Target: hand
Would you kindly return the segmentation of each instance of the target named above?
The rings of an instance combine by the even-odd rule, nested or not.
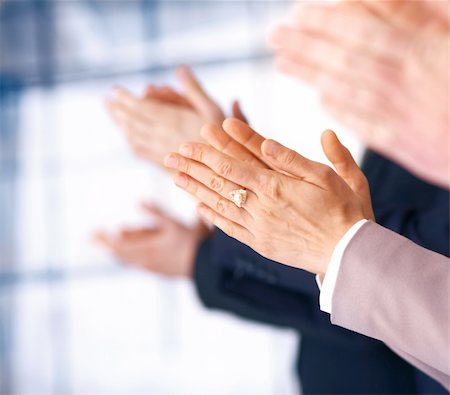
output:
[[[260,169],[272,169],[280,171],[281,173],[295,177],[294,175],[273,167],[273,164],[266,162],[261,152],[261,148],[265,138],[252,129],[246,124],[240,120],[229,118],[223,122],[223,130],[216,127],[206,126],[202,128],[201,135],[208,143],[217,150],[233,158]],[[366,218],[374,219],[374,215],[372,210],[369,186],[366,178],[357,165],[348,149],[342,145],[334,133],[325,133],[322,137],[322,147],[327,158],[333,165],[338,174],[350,187],[359,198],[364,209],[364,214]]]
[[[136,155],[142,158],[161,165],[163,157],[172,150],[176,149],[183,141],[200,141],[199,131],[205,123],[221,124],[225,118],[221,109],[206,93],[190,70],[186,67],[180,67],[177,71],[177,77],[183,89],[183,96],[168,86],[160,88],[150,85],[143,98],[139,98],[122,88],[116,88],[114,92],[114,99],[107,100],[107,106],[116,124],[125,132],[128,142]],[[239,104],[236,100],[233,104],[233,113],[243,118]]]
[[[396,27],[404,29],[408,29],[412,31],[418,28],[423,27],[431,23],[439,23],[448,28],[450,21],[450,5],[448,1],[432,1],[424,0],[420,1],[390,0],[386,1],[372,0],[362,0],[361,4],[371,10],[382,19]]]
[[[415,14],[410,10],[415,7],[424,7],[422,2],[408,2],[409,13],[390,13],[385,10],[394,7],[396,2],[386,1],[343,2],[335,5],[315,4],[297,8],[292,25],[279,26],[268,38],[276,53],[276,65],[280,70],[310,83],[319,89],[324,107],[339,121],[354,131],[366,144],[399,162],[417,174],[444,186],[449,184],[448,174],[449,162],[448,147],[449,143],[448,122],[448,92],[450,87],[448,49],[449,36],[448,23],[441,19]]]
[[[116,236],[102,231],[97,233],[96,240],[119,260],[126,264],[150,271],[154,273],[170,277],[192,277],[194,261],[199,242],[207,235],[208,230],[204,224],[200,223],[194,228],[187,227],[179,223],[165,214],[161,210],[149,205],[144,205],[144,210],[158,222],[157,228],[146,228],[124,229]]]
[[[210,146],[199,143],[190,143],[180,146],[180,154],[173,153],[166,157],[165,165],[181,172],[175,179],[175,184],[200,199],[199,214],[229,235],[248,245],[267,258],[319,274],[324,274],[335,245],[350,227],[362,218],[371,219],[370,199],[366,180],[353,161],[332,132],[325,132],[322,141],[325,151],[339,161],[346,157],[346,162],[338,164],[355,182],[359,176],[359,183],[365,183],[367,201],[363,204],[361,195],[356,194],[345,181],[328,166],[309,160],[271,140],[265,140],[261,147],[261,155],[275,170],[259,168],[242,160],[236,160]],[[246,188],[248,197],[243,207],[239,208],[229,200],[229,192],[242,188]],[[204,127],[203,136],[208,136],[215,129],[220,133],[217,126],[209,125]],[[223,126],[228,133],[230,124],[228,120]],[[247,127],[246,133],[250,135],[251,129]]]

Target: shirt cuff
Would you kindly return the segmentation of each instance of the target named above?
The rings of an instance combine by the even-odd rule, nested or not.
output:
[[[332,299],[344,251],[354,236],[358,231],[367,221],[366,219],[362,219],[353,225],[344,235],[336,245],[333,252],[326,272],[322,284],[318,276],[316,278],[320,291],[319,302],[321,310],[330,314],[332,309]]]

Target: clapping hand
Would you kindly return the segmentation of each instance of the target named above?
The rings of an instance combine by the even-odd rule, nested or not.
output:
[[[206,123],[221,124],[225,117],[221,109],[202,87],[189,68],[183,66],[178,69],[176,75],[182,89],[182,94],[168,86],[158,87],[152,84],[148,87],[143,97],[138,97],[123,88],[115,88],[113,92],[113,98],[107,100],[107,107],[114,121],[124,132],[128,142],[134,153],[139,157],[154,163],[161,165],[164,157],[167,153],[175,149],[184,141],[201,141],[199,130]],[[234,101],[232,110],[235,117],[244,118],[238,102]]]
[[[169,216],[158,208],[148,204],[144,204],[143,209],[156,223],[155,227],[124,228],[116,234],[112,234],[105,231],[98,231],[95,237],[96,241],[112,254],[115,258],[127,265],[149,271],[153,273],[170,277],[191,277],[196,253],[199,243],[209,232],[206,226],[201,222],[191,228],[180,223]]]
[[[292,23],[279,26],[269,35],[269,41],[275,52],[275,64],[281,71],[302,79],[319,90],[324,108],[339,121],[355,133],[365,144],[399,162],[420,176],[445,186],[449,183],[449,158],[448,107],[450,86],[448,48],[450,38],[449,31],[448,2],[406,1],[353,1],[334,4],[310,4],[297,6],[292,16]]]
[[[200,143],[188,143],[181,146],[178,153],[172,153],[165,158],[165,165],[180,172],[175,178],[175,184],[200,200],[198,211],[203,218],[270,259],[319,274],[325,273],[332,252],[337,242],[354,223],[363,218],[373,219],[367,182],[346,148],[342,146],[334,133],[329,131],[323,133],[322,142],[325,153],[342,176],[326,165],[309,160],[273,141],[264,139],[242,122],[233,119],[224,121],[223,130],[214,125],[207,125],[202,130],[202,136],[218,148]],[[230,192],[244,189],[247,197],[240,208],[230,200]],[[216,141],[226,133],[235,137],[220,148]],[[252,153],[238,142],[241,138],[245,140]],[[239,153],[230,155],[231,150]]]

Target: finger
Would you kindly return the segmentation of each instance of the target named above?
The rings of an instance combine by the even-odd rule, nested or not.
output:
[[[241,106],[238,100],[234,100],[232,104],[232,114],[234,118],[238,119],[243,122],[248,124],[248,122],[247,118],[242,111]]]
[[[249,165],[236,160],[218,151],[211,146],[199,143],[187,143],[180,146],[179,153],[186,158],[202,163],[215,172],[220,177],[255,192],[258,190],[261,169],[255,169]]]
[[[249,230],[242,226],[234,222],[218,213],[209,207],[203,204],[199,204],[197,210],[200,216],[206,221],[212,224],[220,229],[229,236],[238,240],[247,245],[251,245],[254,239],[253,234]]]
[[[281,73],[290,75],[300,79],[304,82],[310,84],[315,84],[318,79],[319,75],[319,67],[308,64],[306,60],[300,62],[299,59],[293,59],[283,54],[280,54],[275,57],[274,64],[275,68],[281,72]]]
[[[238,184],[232,182],[217,174],[208,167],[201,163],[194,160],[185,158],[181,155],[175,153],[171,153],[165,158],[164,163],[166,167],[177,170],[188,175],[212,191],[229,200],[230,198],[230,193],[235,190],[243,188]],[[249,190],[247,193],[252,194]]]
[[[171,116],[170,112],[173,106],[169,103],[165,103],[160,100],[149,98],[144,100],[135,96],[123,88],[118,87],[114,89],[115,99],[110,102],[120,107],[123,111],[131,115],[138,116],[143,119],[157,120],[163,117]]]
[[[333,165],[338,173],[355,192],[360,190],[362,187],[366,185],[365,178],[350,152],[339,140],[335,133],[330,130],[326,130],[321,137],[321,142],[323,150],[327,158]]]
[[[263,168],[267,168],[267,165],[258,159],[248,150],[242,145],[233,139],[219,127],[215,125],[205,125],[201,131],[201,136],[213,147],[219,151],[233,158],[256,167]]]
[[[348,111],[352,111],[360,114],[371,113],[375,117],[382,119],[395,117],[399,118],[401,112],[400,108],[394,98],[396,92],[394,88],[386,95],[374,89],[367,88],[357,85],[352,84],[329,75],[323,75],[319,77],[320,82],[318,83],[321,96],[321,103],[325,105],[329,101],[340,101],[348,107]]]
[[[144,99],[153,98],[156,96],[158,91],[155,85],[151,84],[149,84],[146,88],[144,92],[143,97]]]
[[[379,148],[391,144],[394,136],[389,118],[382,118],[376,113],[360,108],[356,112],[352,108],[353,104],[342,100],[333,96],[322,97],[322,104],[324,108],[332,117],[358,135],[358,136],[365,144],[369,145],[373,148]]]
[[[153,120],[147,117],[143,112],[136,108],[127,106],[123,102],[108,100],[107,103],[107,109],[113,120],[122,130],[128,134],[130,133],[134,134],[139,133],[146,133],[148,129],[152,127],[154,124]]]
[[[138,100],[133,94],[123,87],[117,86],[113,88],[113,92],[114,100],[122,103],[123,105],[131,107],[135,107]]]
[[[231,118],[227,118],[223,123],[223,130],[235,140],[243,146],[253,154],[257,158],[263,160],[261,153],[261,145],[264,140],[264,138],[251,128],[245,123],[237,119]]]
[[[324,4],[310,4],[297,7],[294,11],[294,24],[299,28],[306,31],[319,32],[323,35],[331,38],[355,50],[368,52],[394,60],[401,60],[405,52],[405,43],[401,36],[391,27],[360,5],[351,3],[353,4],[338,4],[334,5]]]
[[[321,137],[321,142],[323,150],[326,156],[335,168],[338,174],[360,198],[364,205],[364,212],[367,218],[373,218],[373,213],[371,207],[371,200],[369,186],[366,178],[352,156],[350,152],[339,140],[335,133],[330,130],[326,130]]]
[[[177,186],[186,191],[203,203],[221,215],[224,216],[230,220],[243,226],[247,225],[251,222],[252,218],[248,211],[238,207],[228,199],[208,188],[202,183],[184,173],[180,173],[175,176],[174,181]]]
[[[209,96],[189,68],[185,66],[180,66],[177,70],[176,74],[180,83],[182,86],[184,94],[193,107],[199,111],[202,115],[210,117],[211,113],[215,117],[223,118],[223,113],[213,100]]]
[[[131,108],[124,106],[120,103],[110,102],[108,108],[115,122],[125,133],[129,143],[134,150],[155,152],[159,153],[160,159],[169,151],[168,146],[173,146],[173,142],[169,133],[164,129],[158,126],[157,122],[158,112],[155,110],[154,119],[147,117],[148,111],[145,117],[140,113],[135,111]],[[168,116],[160,112],[158,116],[163,117]]]
[[[273,140],[268,139],[264,141],[261,147],[262,153],[266,160],[276,168],[284,171],[306,181],[315,182],[320,180],[318,173],[325,166],[319,163],[310,160],[290,149]]]
[[[127,141],[134,154],[138,157],[152,162],[161,165],[162,159],[166,153],[168,149],[161,149],[161,147],[156,147],[150,142],[152,141],[145,140],[141,138],[129,137]]]
[[[179,106],[185,107],[192,108],[192,106],[188,100],[173,89],[172,87],[168,86],[163,86],[159,88],[158,93],[158,97],[155,97],[155,99],[158,99],[167,103]]]
[[[389,0],[383,1],[363,0],[361,4],[374,12],[382,19],[388,23],[398,28],[413,31],[418,29],[430,20],[430,14],[427,10],[424,4],[418,1],[409,1]]]
[[[365,53],[361,54],[330,39],[318,34],[312,34],[287,26],[282,26],[272,32],[272,40],[280,45],[277,56],[289,59],[293,63],[310,68],[317,69],[320,73],[312,73],[312,77],[324,74],[330,74],[335,77],[346,80],[355,85],[370,87],[374,86],[378,89],[389,89],[397,77],[398,66],[394,65],[375,55]],[[317,79],[308,78],[307,82],[317,83]]]
[[[117,244],[116,240],[117,238],[103,231],[97,231],[94,235],[94,241],[102,246],[102,247],[107,249],[115,253],[117,248]]]

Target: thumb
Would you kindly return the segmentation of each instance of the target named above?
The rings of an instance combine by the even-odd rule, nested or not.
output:
[[[176,74],[179,81],[182,86],[185,96],[196,110],[206,117],[211,118],[211,117],[216,118],[221,117],[220,122],[223,122],[224,116],[221,110],[217,105],[208,95],[190,69],[186,66],[182,66],[177,69]],[[216,119],[211,119],[212,121]]]
[[[234,118],[238,119],[243,122],[248,124],[248,122],[247,118],[242,111],[240,104],[238,100],[234,100],[232,104],[232,114]]]
[[[294,176],[304,179],[316,178],[314,176],[317,171],[317,166],[321,166],[321,165],[304,157],[296,152],[283,146],[279,143],[273,140],[267,139],[262,143],[261,148],[262,155],[264,156],[265,160],[276,168]]]
[[[358,195],[363,205],[365,214],[369,219],[374,217],[371,205],[371,202],[369,186],[365,176],[355,161],[350,152],[339,140],[335,133],[330,130],[326,130],[321,137],[321,142],[323,150],[328,160],[332,163],[340,177],[347,183],[354,193]]]

